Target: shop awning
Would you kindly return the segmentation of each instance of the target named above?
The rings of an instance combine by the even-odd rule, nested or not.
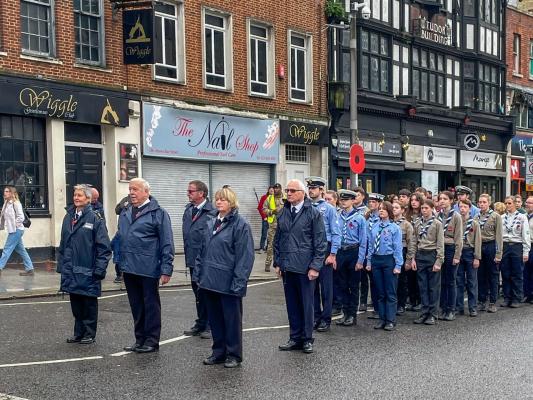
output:
[[[506,171],[492,170],[481,169],[471,168],[464,168],[464,174],[467,175],[474,175],[496,177],[506,178],[507,174]]]

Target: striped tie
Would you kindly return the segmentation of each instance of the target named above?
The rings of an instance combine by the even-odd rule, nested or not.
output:
[[[374,252],[377,253],[379,249],[381,236],[384,226],[383,224],[380,224],[379,230],[374,242]]]

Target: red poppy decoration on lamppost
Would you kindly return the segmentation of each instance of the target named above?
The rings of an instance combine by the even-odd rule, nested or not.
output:
[[[349,162],[351,170],[354,174],[360,174],[364,171],[365,167],[365,160],[364,151],[361,145],[355,144],[350,147],[350,158]]]

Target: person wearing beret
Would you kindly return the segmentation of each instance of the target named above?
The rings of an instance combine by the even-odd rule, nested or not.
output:
[[[473,202],[472,198],[474,193],[473,192],[469,187],[459,185],[455,187],[455,189],[457,200],[456,204],[454,205],[454,209],[458,214],[459,212],[459,201],[463,200],[468,199],[472,202]],[[470,212],[472,217],[474,217],[478,215],[480,211],[478,207],[473,204],[472,205]]]

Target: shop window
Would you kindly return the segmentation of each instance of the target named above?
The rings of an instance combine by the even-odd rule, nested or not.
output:
[[[103,13],[102,0],[74,0],[74,18],[75,40],[75,56],[77,61],[90,64],[99,65],[104,65],[103,17]]]
[[[44,211],[48,210],[47,194],[45,127],[44,119],[0,115],[0,186],[11,185],[16,187],[23,206],[29,210]]]
[[[205,87],[229,90],[233,87],[232,76],[232,69],[231,48],[232,44],[231,33],[231,20],[230,15],[208,10],[204,10],[204,59],[205,81]]]
[[[154,6],[155,16],[155,28],[154,37],[155,47],[154,51],[155,63],[153,69],[154,79],[179,83],[185,83],[185,43],[183,13],[183,3],[177,3],[155,2]]]
[[[253,22],[249,24],[249,47],[248,52],[249,74],[249,93],[253,95],[265,96],[274,97],[274,76],[272,71],[274,70],[274,57],[272,33],[272,27]]]
[[[389,38],[383,35],[376,33],[371,33],[367,31],[361,31],[361,73],[360,77],[361,81],[361,88],[367,89],[374,92],[388,93],[392,92],[389,86],[390,76],[391,60],[389,46]]]
[[[413,48],[413,72],[412,79],[413,95],[421,100],[437,104],[444,104],[444,99],[445,95],[444,88],[445,82],[444,55],[422,49]]]
[[[308,155],[307,146],[301,145],[285,144],[285,158],[287,162],[292,162],[308,163]]]
[[[54,55],[53,10],[53,0],[21,0],[20,5],[21,31],[22,51],[33,55],[53,57]]]
[[[521,40],[520,35],[517,34],[513,34],[513,74],[520,74],[520,42]]]
[[[289,97],[291,101],[311,103],[312,98],[311,84],[312,80],[312,41],[310,36],[293,32],[289,32],[290,64],[290,80]]]

